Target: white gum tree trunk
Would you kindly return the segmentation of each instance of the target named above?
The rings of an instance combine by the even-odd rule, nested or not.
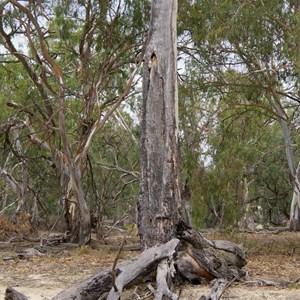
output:
[[[286,156],[289,169],[292,178],[293,190],[292,203],[291,201],[289,226],[291,230],[295,231],[299,231],[300,227],[299,221],[300,199],[300,185],[299,176],[300,162],[296,169],[296,159],[295,159],[290,129],[287,123],[285,113],[281,105],[279,97],[277,93],[273,93],[274,99],[274,107],[278,116],[278,120],[282,130],[285,147]]]

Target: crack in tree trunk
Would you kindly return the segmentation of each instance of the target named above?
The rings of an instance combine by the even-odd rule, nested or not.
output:
[[[147,47],[144,59],[142,116],[141,129],[141,188],[138,206],[139,216],[138,224],[141,240],[144,248],[150,247],[156,244],[162,244],[175,237],[176,225],[181,221],[188,223],[189,219],[181,195],[181,184],[179,170],[178,119],[177,70],[176,62],[177,56],[177,35],[176,31],[177,1],[168,2],[160,0],[152,2],[152,15]]]

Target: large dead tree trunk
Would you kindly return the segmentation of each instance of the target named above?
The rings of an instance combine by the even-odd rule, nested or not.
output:
[[[177,1],[153,0],[152,5],[152,15],[148,43],[144,57],[142,122],[141,151],[141,189],[138,208],[138,225],[142,244],[145,248],[164,243],[168,241],[175,236],[176,224],[181,220],[188,222],[187,214],[180,193],[181,188],[179,171],[178,146],[178,120],[177,75],[176,61],[177,57],[177,38],[176,29]]]

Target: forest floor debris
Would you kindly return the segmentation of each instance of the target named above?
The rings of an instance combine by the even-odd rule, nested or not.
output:
[[[6,287],[11,286],[28,296],[33,300],[44,300],[49,299],[68,286],[98,272],[102,268],[111,267],[116,255],[117,251],[112,249],[109,244],[115,244],[122,239],[114,237],[106,241],[107,245],[96,243],[99,249],[93,249],[88,246],[78,249],[68,249],[62,245],[51,248],[45,255],[22,259],[14,255],[22,246],[22,242],[11,243],[5,247],[0,247],[0,299],[4,292]],[[289,299],[300,300],[300,233],[285,232],[278,234],[223,233],[215,232],[206,232],[205,236],[210,239],[220,239],[229,240],[243,245],[247,250],[247,265],[244,269],[248,271],[248,277],[244,283],[236,283],[225,291],[222,299],[241,299],[245,300],[266,299]],[[186,285],[176,292],[180,294],[180,299],[199,299],[200,295],[209,293],[210,285],[198,286]],[[127,300],[137,299],[144,295],[151,294],[147,286],[127,290],[122,299]],[[124,260],[137,255],[139,251],[121,251],[120,260]],[[267,281],[275,282],[277,286],[265,285]],[[144,299],[151,299],[151,295]],[[266,282],[260,281],[261,278]],[[10,257],[12,259],[4,259]]]

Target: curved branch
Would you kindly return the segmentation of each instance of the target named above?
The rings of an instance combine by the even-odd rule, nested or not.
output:
[[[27,62],[24,55],[18,52],[11,40],[11,39],[10,35],[5,32],[3,24],[3,20],[4,19],[0,18],[0,33],[4,39],[5,43],[5,46],[13,56],[15,56],[22,65],[32,81],[37,88],[42,98],[45,102],[45,106],[47,111],[47,114],[50,115],[52,114],[52,107],[47,94],[43,86],[39,81],[39,77],[36,72],[33,71],[33,70]],[[39,107],[38,108],[38,109],[43,118],[46,120],[47,118]],[[1,16],[3,13],[4,7],[5,6],[1,7]]]

